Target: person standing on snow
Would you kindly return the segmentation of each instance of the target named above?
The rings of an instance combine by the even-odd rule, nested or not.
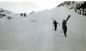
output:
[[[68,35],[66,35],[67,31],[67,22],[71,15],[69,15],[66,20],[63,20],[62,25],[62,27],[65,37]]]
[[[53,21],[55,32],[57,30],[57,26],[58,22],[57,23],[55,19],[54,22]]]

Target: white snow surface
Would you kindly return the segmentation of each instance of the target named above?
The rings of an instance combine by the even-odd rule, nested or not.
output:
[[[50,10],[41,11],[39,12],[35,12],[32,14],[28,14],[27,17],[21,17],[18,15],[14,15],[13,17],[15,18],[13,18],[10,20],[9,20],[5,18],[0,18],[0,50],[15,50],[26,51],[24,50],[31,51],[86,51],[86,34],[85,36],[86,32],[86,16],[83,16],[78,14],[73,11],[75,10],[70,10],[64,7],[56,7],[58,8],[54,8]],[[62,20],[67,18],[68,15],[72,15],[71,16],[67,23],[68,29],[67,33],[67,37],[64,37],[64,35],[62,31]],[[57,29],[57,31],[54,31],[53,26],[53,21],[52,19],[54,18],[59,23]]]

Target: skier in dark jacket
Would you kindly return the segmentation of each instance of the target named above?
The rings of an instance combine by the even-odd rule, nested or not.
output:
[[[62,28],[65,36],[66,38],[67,34],[66,36],[67,32],[67,22],[71,15],[69,15],[66,20],[63,20],[62,24]]]
[[[57,23],[55,19],[54,22],[53,21],[55,31],[56,31],[58,22]]]
[[[67,24],[66,20],[63,20],[62,24],[62,28],[65,36],[66,38],[67,26],[66,24]]]
[[[24,17],[26,17],[26,13],[24,13]]]

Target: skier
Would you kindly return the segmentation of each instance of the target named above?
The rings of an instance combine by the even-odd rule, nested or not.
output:
[[[53,21],[55,31],[56,31],[58,22],[57,23],[55,19],[54,22]]]
[[[67,24],[66,26],[68,19],[69,19],[71,15],[69,15],[66,20],[63,20],[62,25],[62,27],[65,37],[68,35],[66,35],[67,29]]]
[[[26,13],[24,13],[24,17],[26,17]]]
[[[23,13],[20,13],[20,16],[23,16]]]

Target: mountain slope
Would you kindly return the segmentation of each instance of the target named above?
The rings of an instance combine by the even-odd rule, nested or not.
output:
[[[17,18],[15,19],[10,20],[10,21],[5,19],[5,21],[0,22],[0,50],[17,50],[15,49],[22,50],[37,51],[85,51],[86,49],[86,39],[85,41],[86,37],[86,26],[85,28],[86,24],[86,17],[78,14],[75,12],[73,11],[75,10],[69,10],[68,8],[64,7],[57,7],[55,8],[54,8],[50,10],[48,10],[37,12],[31,13],[33,14],[28,14],[27,17],[25,17],[17,16]],[[68,15],[72,15],[71,16],[67,23],[68,28],[67,37],[64,37],[64,35],[62,31],[62,23],[63,19],[66,19]],[[53,25],[53,19],[54,19],[59,23],[57,27],[58,27],[56,32],[55,30],[54,32]],[[14,17],[16,17],[16,16],[15,14]]]

